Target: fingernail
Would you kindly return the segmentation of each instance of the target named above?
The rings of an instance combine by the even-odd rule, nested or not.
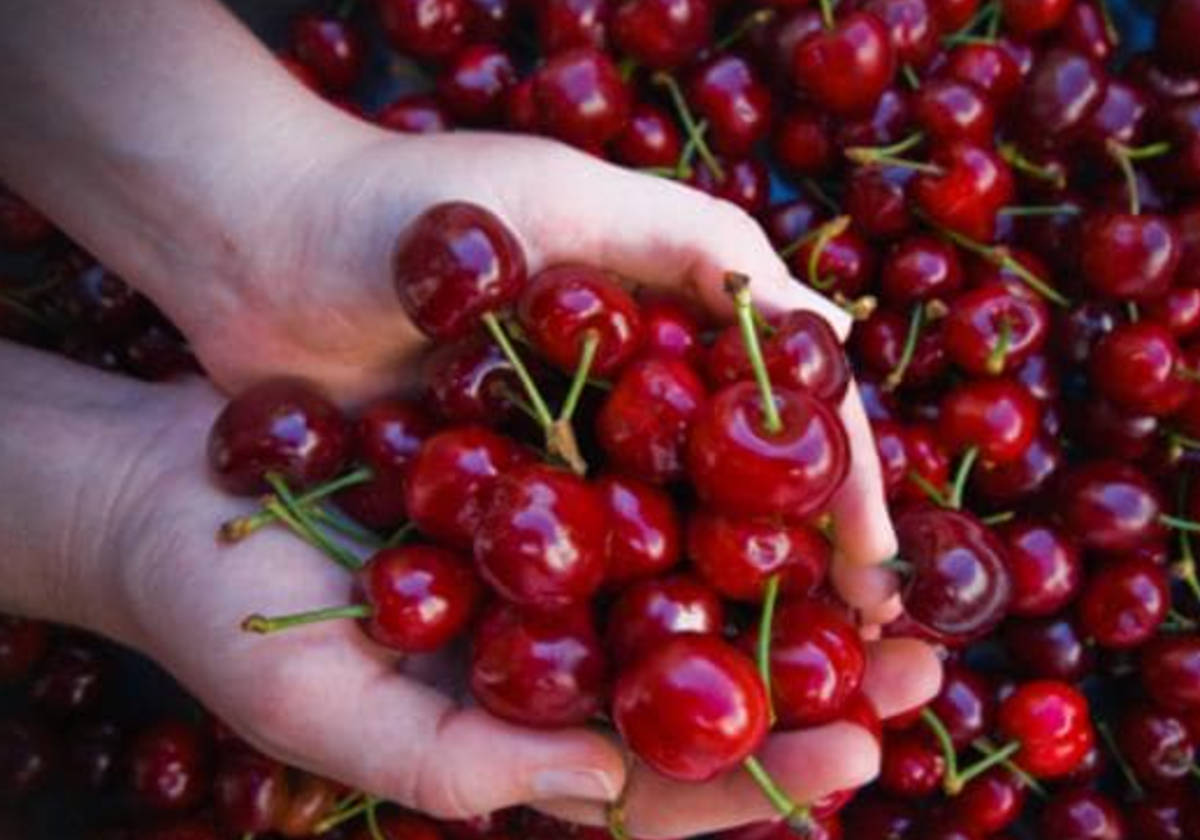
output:
[[[600,771],[587,769],[570,769],[557,768],[539,771],[533,778],[533,790],[536,797],[540,799],[570,798],[603,801],[607,802],[615,800],[619,793],[613,780]]]

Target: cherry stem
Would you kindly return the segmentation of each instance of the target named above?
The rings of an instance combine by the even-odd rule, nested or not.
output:
[[[831,197],[827,189],[818,181],[812,178],[804,178],[801,183],[804,190],[808,193],[819,203],[829,211],[834,214],[839,214],[841,211],[839,204]]]
[[[822,21],[825,29],[829,30],[833,29],[835,24],[834,15],[834,5],[833,0],[820,0],[819,4]]]
[[[772,8],[762,8],[744,17],[733,30],[717,42],[714,48],[714,53],[722,53],[740,40],[755,27],[768,24],[776,17],[776,11]]]
[[[958,466],[952,483],[947,501],[949,507],[956,510],[961,509],[967,481],[971,471],[979,456],[979,447],[971,447],[964,452]]]
[[[990,20],[998,16],[999,10],[998,3],[993,0],[981,7],[977,13],[962,27],[957,31],[944,38],[943,42],[949,45],[985,40],[972,35],[975,29],[986,21],[990,22]]]
[[[836,277],[825,279],[820,276],[819,269],[820,258],[831,241],[846,231],[851,222],[850,216],[842,215],[818,227],[814,234],[814,242],[808,258],[806,267],[808,283],[814,288],[822,291],[826,290],[836,281]]]
[[[296,498],[296,503],[306,508],[344,489],[369,481],[373,475],[369,468],[363,467],[343,475],[310,490]],[[276,514],[265,508],[254,514],[233,519],[223,523],[220,529],[220,535],[223,540],[230,542],[241,540],[277,519]],[[267,504],[275,497],[268,497],[263,504]]]
[[[266,616],[259,614],[252,614],[242,622],[241,629],[246,632],[263,635],[267,635],[297,627],[336,620],[369,618],[373,613],[371,607],[360,604],[332,607],[292,614],[277,616]]]
[[[803,837],[812,826],[811,814],[809,809],[794,802],[788,794],[781,789],[768,772],[754,756],[750,756],[743,760],[743,765],[767,798],[785,820]]]
[[[1105,722],[1097,722],[1096,727],[1110,754],[1118,766],[1123,777],[1136,797],[1140,799],[1144,797],[1145,792],[1135,774],[1120,750],[1111,730]]]
[[[905,341],[900,358],[893,369],[886,378],[883,385],[884,391],[893,391],[901,385],[915,355],[916,348],[925,319],[925,308],[923,304],[917,303],[911,313]]]
[[[512,367],[525,392],[539,424],[545,431],[553,425],[553,418],[548,407],[527,368],[516,351],[498,317],[492,312],[486,312],[482,317],[484,325]]]
[[[627,767],[626,782],[616,800],[608,805],[606,809],[606,826],[611,837],[615,840],[631,840],[626,827],[626,806],[630,787],[631,767]]]
[[[1127,301],[1125,305],[1126,315],[1127,319],[1132,323],[1137,323],[1140,319],[1140,311],[1137,303],[1133,301]]]
[[[847,148],[844,152],[845,157],[853,163],[863,166],[892,166],[935,175],[944,174],[944,169],[934,164],[900,157],[906,152],[911,150],[923,142],[924,137],[920,132],[916,132],[897,142],[886,146],[855,146]]]
[[[1018,765],[1010,757],[1001,762],[1001,766],[1017,777],[1032,791],[1041,798],[1045,799],[1047,795],[1045,788],[1032,776]],[[979,738],[971,745],[981,752],[989,753],[995,750],[995,746],[986,738]]]
[[[313,836],[319,836],[365,813],[371,805],[371,798],[360,793],[356,793],[342,800],[335,808],[333,812],[318,823],[314,827],[312,832]]]
[[[942,752],[945,765],[945,770],[943,784],[945,792],[949,797],[955,795],[960,791],[962,786],[959,782],[957,754],[952,738],[942,721],[930,707],[926,706],[920,712],[921,719],[932,732],[936,739]]]
[[[397,528],[383,543],[383,548],[394,548],[401,545],[416,531],[416,527],[415,523],[409,522]]]
[[[1016,170],[1038,180],[1046,181],[1060,190],[1066,186],[1064,172],[1053,167],[1038,164],[1028,158],[1013,143],[1003,143],[998,147],[1001,158]]]
[[[276,517],[285,523],[298,535],[323,552],[338,564],[351,571],[356,571],[362,567],[363,561],[350,551],[332,540],[311,520],[283,479],[275,474],[267,472],[265,479],[275,492],[275,498],[267,503],[267,509],[273,511]]]
[[[915,91],[921,87],[921,81],[916,72],[910,64],[906,63],[901,66],[900,71],[903,78],[910,88]]]
[[[867,294],[851,300],[839,292],[833,292],[832,300],[856,321],[866,321],[878,309],[878,300],[873,296]]]
[[[637,61],[631,56],[625,56],[618,64],[618,73],[623,82],[629,83],[638,69]]]
[[[707,120],[702,120],[697,123],[697,135],[688,137],[682,150],[673,177],[678,180],[690,179],[694,171],[692,163],[698,151],[698,139],[702,140],[707,136],[708,124]]]
[[[558,423],[570,423],[577,408],[581,396],[588,382],[588,377],[598,349],[601,335],[594,328],[586,331],[575,373],[559,414]]]
[[[993,751],[988,750],[984,758],[964,771],[960,771],[958,778],[958,789],[960,790],[970,782],[997,766],[1005,764],[1020,750],[1021,746],[1017,741]]]
[[[1005,248],[986,245],[955,231],[940,226],[918,213],[919,217],[934,230],[954,244],[989,261],[994,265],[1015,275],[1024,283],[1038,293],[1060,307],[1067,308],[1071,306],[1070,300],[1037,276],[1008,252]]]
[[[678,83],[670,74],[659,72],[653,78],[654,83],[666,88],[679,118],[683,125],[690,141],[694,142],[696,150],[711,173],[718,181],[723,181],[725,177],[724,171],[704,139],[701,131],[689,108]]]
[[[740,274],[730,273],[725,277],[726,290],[733,298],[744,345],[747,352],[762,399],[762,406],[766,431],[772,434],[782,431],[783,425],[774,396],[772,387],[755,325],[754,309],[749,290],[749,277]]]
[[[1200,523],[1189,519],[1168,514],[1160,514],[1159,518],[1160,522],[1170,528],[1188,533],[1200,533]]]
[[[999,211],[1001,215],[1012,217],[1041,217],[1071,215],[1078,215],[1083,211],[1077,205],[1068,203],[1053,205],[1014,205],[1004,207]]]
[[[1140,193],[1134,163],[1155,158],[1169,153],[1171,147],[1169,143],[1163,142],[1155,143],[1140,147],[1129,147],[1110,137],[1106,143],[1106,151],[1119,167],[1126,182],[1128,192],[1130,213],[1135,216],[1140,215]]]
[[[383,547],[384,542],[377,534],[339,513],[320,506],[314,506],[306,512],[318,522],[325,525],[331,530],[368,548],[375,550]]]
[[[770,656],[771,652],[774,615],[781,582],[779,574],[773,574],[768,579],[765,585],[759,631],[756,647],[756,657],[759,674],[767,696],[770,722],[773,726],[777,719],[773,699]]]
[[[44,329],[53,330],[55,325],[35,310],[8,294],[0,294],[0,306],[6,307],[17,313],[17,315]]]
[[[1010,318],[1002,315],[1000,325],[1000,332],[995,345],[989,353],[986,363],[986,370],[990,375],[997,376],[1003,372],[1012,341],[1012,326]]]
[[[993,514],[987,516],[981,517],[981,522],[989,527],[1006,523],[1013,520],[1016,515],[1015,511],[1004,511]]]
[[[368,806],[366,810],[366,821],[368,830],[372,840],[389,840],[384,834],[379,824],[377,811],[380,800],[372,797],[367,800]]]
[[[1112,15],[1110,6],[1106,0],[1095,0],[1102,20],[1106,35],[1114,48],[1121,43],[1120,34]]]
[[[247,832],[241,835],[240,840],[254,840],[255,836],[256,836],[254,832]]]

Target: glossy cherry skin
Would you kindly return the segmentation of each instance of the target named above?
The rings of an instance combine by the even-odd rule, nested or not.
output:
[[[200,804],[207,795],[211,776],[206,744],[197,728],[178,720],[168,720],[152,726],[138,734],[132,742],[129,750],[130,786],[140,804],[151,810],[176,812],[189,810]]]
[[[512,418],[517,410],[510,396],[521,393],[521,387],[512,366],[499,346],[487,336],[473,335],[460,340],[436,346],[423,365],[421,371],[424,399],[434,415],[449,424],[477,424],[496,425]]]
[[[885,420],[875,420],[871,424],[876,451],[879,459],[885,490],[889,501],[895,501],[899,496],[901,489],[910,482],[909,476],[910,468],[908,456],[905,446],[903,426],[893,421]]]
[[[783,425],[778,434],[766,431],[758,389],[752,383],[737,383],[720,390],[697,414],[687,446],[688,473],[702,502],[736,516],[779,516],[801,521],[824,509],[848,473],[848,439],[839,419],[826,405],[805,393],[776,388],[773,393]]]
[[[1165,618],[1171,604],[1165,570],[1151,561],[1134,557],[1109,560],[1090,575],[1084,587],[1078,607],[1081,629],[1103,647],[1118,649],[1133,648],[1149,640]]]
[[[770,176],[764,161],[756,157],[736,159],[726,159],[718,162],[722,168],[720,175],[703,163],[694,167],[689,184],[705,193],[730,202],[752,215],[757,215],[765,209],[770,196]]]
[[[1200,328],[1200,287],[1178,285],[1178,280],[1184,276],[1184,264],[1182,264],[1176,275],[1177,283],[1170,288],[1165,295],[1146,305],[1146,320],[1165,326],[1178,340],[1193,337]]]
[[[609,535],[607,509],[597,489],[575,474],[544,465],[534,464],[507,471],[493,485],[474,537],[474,554],[481,574],[494,590],[514,604],[550,610],[586,601],[604,582]]]
[[[1155,703],[1169,710],[1183,712],[1200,708],[1200,636],[1180,634],[1166,634],[1157,636],[1140,650],[1139,663],[1142,684]]]
[[[543,0],[536,5],[535,12],[539,47],[542,55],[549,56],[578,47],[590,47],[602,49],[606,46],[610,6],[609,0]]]
[[[582,265],[564,265],[544,270],[532,278],[518,299],[517,316],[524,332],[543,357],[563,371],[571,373],[577,368],[588,330],[594,330],[599,338],[590,374],[599,377],[611,376],[627,364],[639,349],[642,336],[641,321],[636,302],[608,273]]]
[[[437,62],[443,61],[458,53],[467,41],[471,10],[467,0],[380,0],[376,4],[384,33],[394,48],[401,53],[422,60]]]
[[[88,723],[68,733],[62,746],[60,757],[61,770],[69,785],[78,790],[97,792],[106,789],[115,779],[123,752],[123,730],[116,722],[104,719]]]
[[[1083,678],[1095,664],[1094,650],[1076,627],[1076,623],[1066,618],[1052,617],[1048,618],[1012,620],[1004,625],[1002,632],[1004,648],[1015,671],[1024,677],[1075,682]]]
[[[903,800],[883,796],[876,791],[870,791],[857,795],[841,815],[845,837],[857,840],[905,840],[910,837],[917,821],[917,811],[915,806]]]
[[[877,260],[874,249],[854,228],[850,227],[827,240],[815,260],[815,273],[810,262],[817,244],[814,238],[801,244],[789,260],[789,264],[794,274],[817,286],[825,294],[850,298],[860,295],[867,291],[875,275]]]
[[[629,119],[623,130],[612,140],[612,150],[615,158],[624,165],[633,168],[674,168],[679,162],[683,148],[682,135],[672,116],[662,108],[648,103],[638,103],[633,106]]]
[[[988,380],[968,380],[955,388],[942,400],[939,427],[945,445],[959,452],[976,446],[983,461],[1000,464],[1008,463],[1019,459],[1037,435],[1041,412],[1039,405],[1024,387],[1012,381],[1000,379]]]
[[[1188,384],[1178,376],[1177,368],[1181,361],[1181,351],[1173,335],[1164,327],[1148,322],[1121,324],[1098,342],[1093,353],[1090,366],[1091,383],[1096,390],[1115,405],[1131,413],[1154,416],[1167,415],[1180,408],[1189,396]]]
[[[935,487],[945,487],[949,479],[950,460],[932,428],[924,425],[914,425],[904,429],[903,433],[906,456],[910,472],[917,474]],[[899,489],[899,497],[903,500],[918,502],[927,501],[927,496],[915,481],[906,479]]]
[[[1167,290],[1173,278],[1181,257],[1178,235],[1170,220],[1157,214],[1147,213],[1135,216],[1124,213],[1100,213],[1089,217],[1084,223],[1081,242],[1082,268],[1085,280],[1097,294],[1117,299],[1139,301],[1157,298]]]
[[[914,569],[905,585],[904,602],[909,617],[934,636],[952,644],[960,644],[984,636],[1002,620],[1011,602],[1012,587],[1005,562],[1004,548],[997,538],[973,516],[964,512],[924,507],[917,507],[899,515],[895,522],[901,557]]]
[[[372,477],[368,481],[339,492],[334,499],[340,508],[358,522],[372,528],[393,529],[404,523],[408,514],[404,508],[403,483],[409,464],[423,444],[435,431],[434,423],[415,402],[384,397],[368,405],[353,426],[354,448],[357,460],[372,471]]]
[[[28,689],[28,696],[41,710],[55,716],[63,717],[84,715],[94,709],[104,696],[111,679],[111,667],[109,654],[92,639],[82,638],[61,641],[53,647],[41,662]]]
[[[910,799],[921,799],[932,795],[940,790],[945,776],[946,765],[942,752],[928,729],[922,726],[913,726],[908,729],[888,732],[883,745],[879,782],[881,789],[893,795]]]
[[[656,70],[669,70],[682,65],[694,57],[712,37],[714,8],[708,0],[623,0],[613,11],[611,22],[612,38],[617,48],[641,64]]]
[[[689,634],[676,636],[642,656],[622,673],[613,692],[612,716],[618,730],[631,751],[655,770],[672,779],[689,782],[706,781],[737,765],[759,747],[769,728],[768,700],[752,660],[720,639],[704,635]]]
[[[583,724],[601,709],[605,698],[607,667],[603,648],[590,616],[584,609],[571,609],[550,614],[535,612],[497,602],[485,610],[474,631],[469,680],[473,697],[490,712],[514,723],[541,728],[554,728]]]
[[[1031,146],[1054,146],[1068,141],[1103,101],[1106,81],[1102,66],[1089,56],[1060,48],[1051,48],[1042,53],[1030,73],[1023,92],[1023,135]]]
[[[405,485],[405,506],[411,520],[423,534],[448,547],[466,550],[472,549],[475,533],[482,518],[486,499],[498,476],[529,460],[529,456],[512,441],[479,426],[466,426],[437,434],[429,439],[410,464]]]
[[[678,513],[670,496],[657,487],[621,475],[607,475],[598,480],[596,488],[608,517],[609,537],[605,584],[612,588],[621,588],[638,579],[657,576],[675,566],[681,555],[681,530]]]
[[[498,125],[504,116],[507,97],[518,78],[510,56],[501,48],[486,44],[477,44],[465,48],[456,55],[437,80],[438,98],[454,118],[465,125]]]
[[[1115,732],[1120,751],[1141,783],[1151,787],[1166,787],[1181,781],[1191,770],[1195,745],[1182,719],[1169,712],[1158,710],[1146,705],[1140,705],[1123,711]]]
[[[1071,686],[1057,681],[1035,681],[1020,685],[1015,692],[1001,702],[997,717],[998,729],[1005,739],[1018,742],[1022,746],[1013,759],[1021,768],[1038,778],[1053,778],[1065,775],[1075,769],[1093,744],[1095,736],[1090,720],[1087,700]]]
[[[783,594],[802,596],[808,594],[823,581],[832,556],[832,549],[824,535],[809,525],[787,523],[767,518],[758,519],[732,516],[709,509],[699,509],[689,518],[687,529],[687,553],[702,578],[724,598],[750,603],[760,603],[769,577],[779,574]]]
[[[1020,518],[999,527],[999,534],[1006,548],[1007,566],[1013,585],[1013,597],[1010,609],[1011,615],[1031,617],[1047,616],[1056,613],[1078,594],[1083,580],[1083,565],[1079,550],[1071,539],[1050,524],[1034,518]]]
[[[820,110],[800,104],[781,112],[774,122],[771,140],[771,146],[774,158],[785,174],[791,177],[802,177],[824,174],[836,164],[837,153],[828,116]]]
[[[692,426],[706,398],[706,390],[698,374],[686,362],[662,357],[653,357],[636,361],[621,373],[598,415],[596,432],[605,454],[621,472],[651,483],[663,483],[683,477],[685,470],[685,446]]]
[[[299,16],[293,23],[290,35],[291,52],[298,60],[313,71],[320,80],[323,87],[331,93],[340,93],[354,85],[361,75],[364,61],[364,47],[360,33],[345,21],[335,16],[328,16],[310,12]]]
[[[1027,788],[1020,778],[1005,768],[1001,767],[989,771],[982,776],[968,783],[954,799],[949,809],[952,817],[959,823],[970,827],[986,836],[990,836],[1009,827],[1021,816],[1028,798]]]
[[[1057,28],[1063,23],[1073,4],[1070,0],[1004,0],[1001,5],[1005,28],[1017,38],[1028,40]]]
[[[685,301],[665,295],[649,295],[639,299],[643,338],[642,343],[642,355],[655,356],[678,359],[693,365],[700,361],[702,348],[702,322]]]
[[[373,640],[390,648],[409,653],[431,652],[442,647],[461,633],[473,616],[482,596],[482,586],[473,566],[466,558],[433,546],[406,546],[381,550],[374,554],[360,573],[359,585],[373,614],[366,621],[366,630]]]
[[[445,132],[451,128],[450,117],[436,99],[425,94],[409,94],[396,99],[380,110],[376,117],[376,122],[383,127],[398,132],[421,134]]]
[[[985,94],[997,109],[1004,109],[1011,101],[1020,88],[1022,80],[1020,68],[1009,53],[999,45],[986,43],[967,43],[956,46],[947,53],[946,60],[940,71],[947,76],[970,84]]]
[[[821,29],[809,35],[796,44],[791,56],[791,71],[794,82],[819,106],[839,116],[859,116],[870,113],[893,80],[896,70],[895,56],[886,28],[879,18],[868,12],[853,12],[837,20],[831,30]]]
[[[47,650],[49,641],[47,625],[37,621],[12,616],[0,615],[0,684],[14,682],[25,677],[41,659]]]
[[[1009,166],[993,151],[986,147],[959,142],[935,148],[931,162],[941,170],[937,173],[920,173],[914,177],[911,189],[913,198],[922,212],[938,225],[980,242],[991,241],[995,235],[997,214],[1002,207],[1011,203],[1015,193],[1015,185]]]
[[[514,301],[527,280],[525,256],[515,236],[495,214],[483,207],[466,202],[445,202],[431,207],[407,225],[398,237],[392,265],[395,287],[406,313],[425,334],[440,341],[460,337],[475,327],[483,313],[505,308]]]
[[[936,79],[923,84],[914,96],[913,107],[915,120],[933,143],[964,142],[986,146],[993,139],[996,123],[996,114],[992,104],[983,93],[970,83],[954,79]]]
[[[341,786],[317,776],[292,770],[288,783],[288,796],[281,813],[275,821],[275,831],[286,838],[299,838],[313,835],[316,828],[334,808],[341,796]]]
[[[890,250],[883,263],[879,281],[880,292],[885,301],[900,308],[935,299],[946,300],[956,295],[963,283],[963,268],[956,249],[944,240],[924,234],[918,234],[899,241]]]
[[[549,59],[533,75],[533,102],[539,127],[548,134],[583,149],[597,149],[618,135],[627,123],[632,105],[630,92],[613,61],[604,52],[584,47],[563,52]]]
[[[884,240],[893,239],[910,231],[913,226],[913,220],[908,201],[908,186],[915,176],[913,170],[897,167],[863,167],[852,171],[846,180],[843,210],[855,220],[855,226],[871,238]]]
[[[1101,793],[1085,788],[1077,788],[1056,794],[1048,803],[1040,819],[1041,836],[1063,840],[1125,840],[1129,837],[1121,811]]]
[[[751,153],[757,143],[765,138],[769,129],[772,111],[772,98],[770,90],[758,77],[753,65],[743,58],[733,54],[725,54],[710,59],[695,70],[688,85],[688,98],[698,118],[708,122],[711,146],[720,154],[735,157],[743,157]]]
[[[940,26],[926,0],[871,0],[865,4],[865,9],[875,15],[884,25],[889,35],[896,62],[920,70],[930,63],[938,49],[938,40],[941,33]]]
[[[1077,466],[1063,475],[1058,515],[1065,531],[1075,535],[1083,547],[1110,552],[1132,549],[1161,537],[1165,531],[1159,519],[1165,508],[1159,489],[1146,475],[1133,466],[1114,461],[1097,461]]]
[[[959,665],[948,665],[945,670],[940,691],[930,704],[930,708],[937,716],[949,734],[956,749],[963,750],[978,738],[987,734],[990,730],[994,713],[992,689],[983,676],[967,667]]]
[[[214,809],[218,821],[226,831],[237,835],[270,831],[282,815],[287,803],[287,785],[284,766],[277,761],[250,749],[233,749],[222,755],[213,778],[213,791]]]
[[[54,763],[54,746],[52,733],[41,724],[31,720],[6,717],[0,720],[0,803],[23,799],[45,787],[50,778]]]
[[[717,593],[697,579],[685,574],[640,580],[625,590],[613,604],[608,613],[607,646],[616,662],[625,666],[645,653],[658,647],[669,638],[678,634],[695,633],[720,637],[724,627],[724,609]]]
[[[967,373],[978,376],[998,375],[1015,370],[1026,360],[1044,347],[1049,333],[1051,315],[1041,298],[1023,287],[1001,282],[993,282],[970,290],[956,298],[945,323],[944,331],[946,350],[952,361]]]

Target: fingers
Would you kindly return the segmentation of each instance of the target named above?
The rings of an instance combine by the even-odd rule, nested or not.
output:
[[[863,689],[881,718],[887,719],[917,708],[933,698],[940,688],[942,672],[941,664],[931,646],[914,639],[889,639],[874,643],[868,649],[868,664]]]

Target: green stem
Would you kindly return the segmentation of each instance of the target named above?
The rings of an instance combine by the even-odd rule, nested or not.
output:
[[[678,180],[687,180],[691,178],[694,172],[693,162],[698,150],[698,143],[706,139],[709,123],[705,120],[700,120],[697,124],[697,133],[693,136],[688,136],[677,163],[674,178]]]
[[[1184,518],[1167,514],[1160,514],[1159,519],[1161,523],[1172,529],[1188,533],[1200,533],[1200,523]]]
[[[1065,203],[1054,205],[1020,205],[1006,206],[1000,210],[1000,214],[1011,217],[1040,217],[1070,215],[1079,215],[1082,211],[1080,207],[1074,204]]]
[[[588,377],[594,361],[600,340],[600,334],[594,329],[589,329],[586,333],[575,373],[558,418],[559,423],[570,423],[575,412],[581,396],[588,382]]]
[[[383,546],[383,542],[377,534],[335,511],[319,506],[312,506],[305,511],[315,520],[326,526],[331,530],[344,536],[370,549],[377,550]]]
[[[277,499],[268,503],[268,509],[274,510],[276,516],[284,520],[294,531],[346,569],[356,571],[362,567],[363,561],[347,549],[330,539],[309,517],[283,479],[275,474],[268,473],[265,478],[274,491]]]
[[[820,259],[828,245],[834,238],[844,233],[851,223],[850,216],[840,216],[820,226],[815,232],[815,240],[809,254],[806,266],[807,278],[811,286],[819,290],[827,290],[834,280],[825,281],[820,275]]]
[[[808,808],[797,804],[779,787],[769,773],[753,755],[743,760],[743,766],[781,816],[791,825],[796,828],[811,826],[811,816]]]
[[[320,836],[347,822],[364,814],[371,806],[371,798],[360,794],[355,794],[346,799],[335,808],[334,812],[315,825],[312,831],[312,836]]]
[[[366,810],[366,821],[369,834],[373,840],[389,840],[383,832],[379,823],[377,811],[380,800],[376,798],[372,797],[368,799],[368,806]]]
[[[768,433],[774,434],[780,432],[783,427],[759,341],[753,314],[753,306],[749,289],[749,277],[731,273],[726,275],[726,288],[733,298],[743,341],[761,394],[765,428]]]
[[[533,409],[539,424],[547,431],[553,424],[553,417],[533,379],[514,347],[495,313],[486,312],[482,319],[486,328],[512,367]]]
[[[241,624],[242,631],[263,635],[267,635],[297,627],[330,621],[351,619],[358,620],[371,617],[373,611],[368,605],[356,604],[321,609],[279,616],[264,616],[257,613],[247,617]]]
[[[1102,20],[1106,35],[1114,48],[1120,45],[1121,41],[1119,31],[1114,20],[1107,0],[1097,0],[1098,9]]]
[[[883,386],[886,391],[892,391],[900,386],[915,355],[917,345],[925,318],[925,309],[923,304],[917,302],[911,313],[904,346],[902,350],[901,356],[893,370],[887,375]]]
[[[408,522],[396,529],[384,542],[384,548],[394,548],[399,546],[405,542],[409,536],[416,532],[416,526],[413,522]]]
[[[1108,725],[1103,722],[1097,722],[1096,727],[1110,754],[1118,766],[1119,770],[1134,794],[1139,799],[1144,797],[1145,792],[1136,775],[1121,752],[1113,735]]]
[[[1013,143],[1002,143],[999,148],[1001,158],[1016,170],[1035,179],[1044,181],[1059,189],[1065,187],[1065,177],[1062,171],[1054,167],[1038,164],[1028,158]]]
[[[765,586],[756,652],[758,670],[768,699],[768,707],[771,724],[775,724],[776,718],[773,700],[770,656],[771,652],[774,616],[781,583],[780,574],[773,574],[768,579]]]
[[[992,0],[981,7],[971,19],[960,29],[943,39],[944,43],[951,45],[964,42],[960,39],[969,38],[976,28],[985,22],[997,16],[999,12],[998,2]]]
[[[995,377],[1003,373],[1008,353],[1011,347],[1013,337],[1011,319],[1005,314],[1001,319],[1000,330],[996,345],[990,351],[986,364],[987,372]]]
[[[775,18],[776,12],[774,8],[763,8],[745,16],[731,32],[718,41],[712,51],[718,54],[727,51],[729,47],[736,43],[755,27],[768,24]]]
[[[1109,139],[1107,146],[1107,151],[1119,168],[1126,183],[1127,188],[1130,214],[1136,216],[1140,215],[1140,191],[1138,186],[1137,175],[1132,159],[1124,146],[1115,140]]]
[[[819,0],[819,4],[822,22],[826,30],[833,29],[835,24],[833,4],[832,0]]]
[[[914,470],[907,473],[907,478],[915,484],[933,501],[940,507],[950,508],[949,500],[942,489],[938,488],[930,482],[922,475]]]
[[[1001,762],[1001,766],[1020,779],[1024,784],[1028,788],[1039,797],[1045,799],[1047,795],[1045,788],[1032,776],[1009,758]],[[996,750],[995,745],[986,738],[980,738],[972,743],[976,750],[989,755]]]
[[[1024,283],[1038,293],[1060,307],[1067,308],[1071,306],[1070,300],[1034,274],[1018,260],[1011,256],[1006,249],[984,245],[960,233],[940,226],[918,213],[917,215],[931,228],[956,245],[987,260],[998,267],[1015,275]]]
[[[368,468],[363,467],[343,475],[308,491],[296,498],[296,503],[303,507],[307,507],[352,486],[368,482],[372,477],[372,471]],[[254,514],[237,518],[224,523],[221,528],[221,538],[227,541],[236,541],[246,537],[277,519],[274,513],[264,508]]]
[[[809,193],[813,198],[830,212],[836,215],[841,212],[840,205],[830,195],[828,190],[818,181],[812,178],[806,178],[802,180],[801,184],[805,192]]]
[[[989,527],[1006,523],[1013,520],[1016,515],[1015,511],[1009,510],[996,513],[981,517],[981,521]]]
[[[991,751],[980,761],[958,774],[956,790],[951,795],[960,791],[969,783],[993,768],[1006,763],[1021,749],[1020,742],[1013,742],[997,750]]]
[[[945,726],[931,708],[926,707],[921,710],[921,719],[933,733],[942,752],[945,765],[943,784],[946,794],[950,796],[956,795],[960,790],[957,755],[951,736]]]
[[[914,91],[918,90],[921,86],[921,82],[919,77],[911,65],[906,63],[901,66],[900,71],[903,78],[907,85]]]
[[[961,509],[967,481],[971,471],[979,455],[979,447],[971,447],[964,452],[955,474],[948,499],[949,507],[956,510]]]
[[[714,177],[719,181],[723,181],[725,177],[724,171],[704,139],[676,80],[669,74],[661,72],[653,76],[654,83],[666,88],[679,118],[683,124],[689,139],[694,141],[697,152]]]
[[[55,325],[49,320],[32,308],[9,295],[0,294],[0,306],[10,309],[15,312],[21,317],[46,330],[53,330]]]

